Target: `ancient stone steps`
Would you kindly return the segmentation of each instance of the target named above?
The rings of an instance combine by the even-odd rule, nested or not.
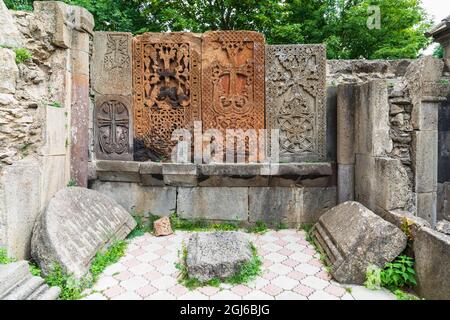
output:
[[[27,261],[18,262],[0,266],[0,300],[54,300],[58,298],[61,289],[57,287],[49,287],[41,277],[33,276],[29,271],[29,267]]]

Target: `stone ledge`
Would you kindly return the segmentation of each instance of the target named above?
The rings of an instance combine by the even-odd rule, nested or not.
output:
[[[275,186],[287,186],[326,187],[332,185],[334,180],[332,178],[334,174],[332,163],[291,163],[269,164],[190,164],[147,162],[97,160],[95,164],[96,172],[99,180],[104,181],[127,182],[136,182],[148,186],[174,186],[193,187],[197,186],[212,187],[252,187]]]

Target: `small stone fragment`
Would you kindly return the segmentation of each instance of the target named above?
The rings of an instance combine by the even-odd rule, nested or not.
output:
[[[169,217],[163,217],[155,221],[154,222],[154,235],[158,237],[161,236],[167,236],[173,234],[173,230],[172,230],[170,221]]]

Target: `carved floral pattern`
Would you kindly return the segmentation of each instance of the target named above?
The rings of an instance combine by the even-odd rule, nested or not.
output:
[[[193,44],[188,35],[174,33],[154,35],[149,33],[135,38],[134,43],[134,73],[133,71],[135,94],[135,137],[144,141],[145,146],[157,154],[169,157],[175,142],[171,140],[172,132],[178,128],[188,129],[192,128],[194,120],[199,118],[200,110],[200,58],[199,51],[192,48]]]
[[[267,124],[269,129],[276,128],[280,129],[280,159],[286,158],[294,161],[323,159],[326,153],[325,136],[326,125],[325,98],[325,47],[321,45],[294,45],[290,46],[268,46],[266,50],[266,92]]]

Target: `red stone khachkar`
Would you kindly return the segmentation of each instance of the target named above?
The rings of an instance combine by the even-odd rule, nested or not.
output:
[[[203,37],[202,50],[202,113],[203,131],[210,129],[219,129],[225,138],[225,129],[241,129],[245,131],[249,129],[264,129],[265,106],[264,93],[265,88],[264,81],[264,57],[265,43],[264,36],[260,33],[248,31],[216,31],[205,33]]]
[[[134,117],[135,139],[142,141],[146,148],[150,149],[153,153],[161,157],[170,158],[171,151],[176,142],[171,140],[172,132],[176,129],[192,129],[194,120],[200,120],[201,112],[201,37],[192,33],[148,33],[135,37],[133,41],[133,55]]]

